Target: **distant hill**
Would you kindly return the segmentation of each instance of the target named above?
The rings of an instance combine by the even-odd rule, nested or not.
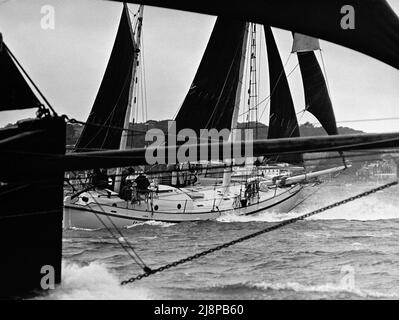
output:
[[[168,127],[168,120],[162,120],[158,121],[150,120],[144,123],[130,124],[130,130],[128,138],[128,146],[131,148],[138,148],[144,146],[145,133],[151,129],[161,129],[166,135]],[[323,128],[307,122],[299,126],[301,136],[318,136],[327,134]],[[67,145],[73,146],[77,141],[83,129],[83,126],[79,124],[67,124]],[[268,132],[268,126],[262,123],[257,123],[258,133],[257,137],[260,139],[266,139]],[[338,127],[339,134],[350,134],[363,133],[365,132],[346,127]],[[256,128],[256,122],[252,122],[250,123],[238,123],[238,128],[244,129],[247,128]]]
[[[156,128],[161,130],[165,133],[167,133],[168,123],[169,120],[162,120],[160,121],[150,120],[144,123],[130,124],[130,130],[128,138],[128,148],[136,148],[143,147],[145,135],[148,130]],[[312,167],[329,167],[342,164],[342,160],[337,152],[321,152],[317,153],[305,154],[304,157],[309,168]],[[72,150],[79,138],[83,129],[83,125],[67,123],[66,130],[66,142],[68,150]],[[367,155],[360,157],[360,153],[354,152],[344,152],[347,160],[352,160],[353,167],[350,171],[355,172],[364,162],[382,159],[385,155],[375,155],[373,159]],[[308,122],[307,122],[299,126],[301,136],[319,136],[326,135],[325,130],[321,127]],[[257,123],[238,123],[238,128],[244,129],[247,128],[255,128],[257,124],[259,139],[266,139],[268,132],[268,126],[262,123]],[[352,134],[365,133],[362,131],[353,129],[349,127],[338,127],[339,134]],[[8,123],[5,128],[13,126],[14,124]]]
[[[144,123],[130,124],[130,130],[128,138],[128,147],[133,148],[144,147],[144,142],[145,134],[148,130],[157,128],[162,130],[166,134],[169,120],[162,120],[158,121],[154,120],[150,120]],[[83,125],[67,123],[66,130],[66,145],[71,148],[76,144],[83,129]],[[315,136],[326,135],[325,131],[322,127],[316,126],[308,122],[299,126],[301,136]],[[258,139],[266,139],[268,132],[268,126],[262,123],[257,123],[258,131]],[[365,132],[346,127],[338,127],[339,134],[350,134],[363,133]],[[238,128],[244,129],[247,128],[256,128],[256,122],[252,122],[250,123],[238,123]],[[14,124],[10,123],[3,127],[6,128],[16,125]]]
[[[153,129],[161,129],[166,135],[168,127],[168,120],[154,121],[156,120],[150,120],[144,123],[130,124],[130,130],[128,138],[128,148],[139,148],[145,146],[145,135],[148,130]],[[337,152],[332,152],[328,153],[324,152],[320,153],[305,154],[304,156],[308,163],[309,167],[330,167],[336,165],[341,165],[342,161],[340,158],[337,158]],[[67,123],[67,130],[66,137],[68,149],[72,149],[79,137],[83,129],[83,126],[79,124],[71,124]],[[311,123],[307,122],[299,126],[301,136],[314,136],[327,135],[324,129]],[[268,132],[268,126],[262,123],[257,123],[259,139],[266,139]],[[363,133],[365,132],[346,127],[338,127],[339,134],[350,134]],[[244,129],[247,128],[256,128],[256,122],[250,123],[238,123],[238,128]],[[243,131],[241,136],[244,136]]]

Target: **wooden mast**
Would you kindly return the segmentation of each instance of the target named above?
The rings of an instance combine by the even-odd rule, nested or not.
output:
[[[121,137],[120,145],[119,150],[127,150],[127,141],[128,141],[130,118],[135,104],[134,97],[133,97],[135,85],[137,85],[136,78],[137,69],[138,65],[138,61],[140,50],[141,32],[144,6],[140,5],[138,12],[137,25],[137,29],[136,34],[133,34],[133,40],[136,35],[135,46],[134,58],[132,68],[132,76],[130,82],[128,106],[126,110],[125,119],[123,128],[126,130],[123,130]],[[115,184],[114,191],[119,193],[121,185],[121,176],[122,170],[119,166],[116,171]],[[124,3],[124,10],[127,10],[128,19],[132,33],[136,32],[132,27],[128,8],[126,3]]]
[[[244,84],[242,80],[243,80],[243,76],[246,56],[249,25],[247,22],[245,26],[245,31],[243,41],[241,59],[240,63],[239,78],[239,84],[236,92],[235,103],[232,119],[231,126],[231,130],[229,138],[229,142],[233,142],[237,141],[237,132],[238,128],[237,127],[239,112],[239,108],[241,100],[241,91]],[[231,179],[232,172],[232,168],[225,168],[223,176],[223,187],[225,188],[225,192],[228,192],[229,187]],[[230,166],[231,160],[226,161]]]

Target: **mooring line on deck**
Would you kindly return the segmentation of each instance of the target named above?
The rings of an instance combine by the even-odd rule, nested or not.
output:
[[[220,250],[224,249],[241,242],[254,238],[258,236],[272,231],[312,216],[347,203],[361,198],[385,189],[393,186],[398,184],[397,179],[396,181],[380,186],[356,195],[334,203],[319,209],[313,211],[295,218],[285,220],[276,224],[272,226],[248,235],[239,238],[231,241],[206,250],[182,259],[173,262],[157,268],[151,269],[147,272],[134,277],[128,279],[121,282],[121,285],[125,285],[137,281],[141,279],[149,276],[177,266],[184,263],[192,261],[201,257]]]

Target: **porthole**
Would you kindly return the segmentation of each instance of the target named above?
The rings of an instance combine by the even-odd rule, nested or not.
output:
[[[158,210],[159,206],[158,208],[158,205],[155,205],[154,208],[154,210]]]
[[[178,204],[177,207],[177,209],[181,209],[181,204]]]

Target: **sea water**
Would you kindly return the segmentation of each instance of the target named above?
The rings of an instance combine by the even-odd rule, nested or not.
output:
[[[63,265],[62,284],[42,298],[59,299],[399,299],[399,187],[395,186],[312,217],[208,255],[125,286],[120,286],[120,281],[139,274],[143,271],[136,265],[111,235],[105,230],[69,230],[64,233],[63,248]],[[173,224],[156,222],[146,222],[121,231],[120,241],[128,241],[148,266],[154,268],[270,226],[277,222],[303,214],[334,202],[370,189],[383,183],[375,181],[358,181],[351,177],[342,175],[335,180],[304,189],[303,196],[304,201],[289,214],[264,212],[256,216],[240,217],[232,215],[224,216],[215,221]]]

